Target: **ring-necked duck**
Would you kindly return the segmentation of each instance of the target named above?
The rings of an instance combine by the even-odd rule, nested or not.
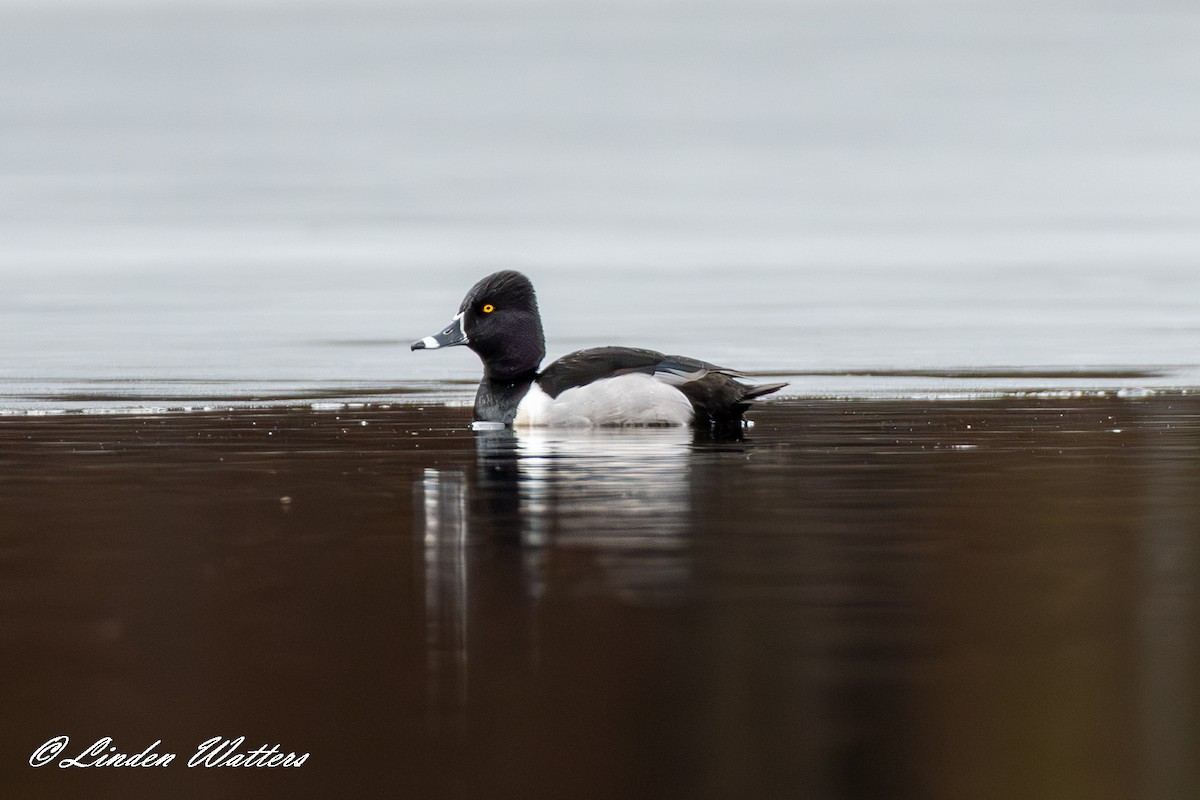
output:
[[[603,347],[586,349],[566,355],[539,372],[539,366],[545,355],[544,336],[533,286],[527,277],[517,271],[501,271],[481,279],[467,294],[451,324],[437,334],[412,343],[412,350],[465,345],[479,355],[485,367],[474,404],[475,421],[525,426],[718,425],[739,421],[754,399],[781,389],[786,384],[748,385],[735,380],[741,373],[698,360],[629,347]]]

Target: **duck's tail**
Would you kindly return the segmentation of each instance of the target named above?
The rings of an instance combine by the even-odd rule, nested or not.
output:
[[[680,383],[675,386],[691,401],[695,412],[694,425],[705,426],[711,424],[740,423],[743,413],[748,410],[756,399],[776,391],[788,384],[783,383],[754,385],[735,380],[730,371],[705,370],[703,378]]]
[[[775,392],[787,386],[787,382],[753,385],[741,384],[746,390],[739,399],[739,402],[747,403],[761,397]]]
[[[789,384],[785,383],[761,384],[746,384],[739,381],[731,381],[737,389],[737,395],[735,401],[731,404],[730,413],[724,418],[740,422],[744,413],[751,408],[754,401],[764,396],[775,392]],[[714,420],[721,421],[723,415],[714,415]]]
[[[746,424],[743,414],[751,408],[755,400],[772,393],[788,385],[787,383],[760,384],[756,385],[743,383],[727,377],[727,391],[731,391],[732,397],[726,394],[726,402],[708,409],[707,425],[703,425],[697,420],[697,429],[706,430],[707,434],[723,441],[732,440],[739,440],[743,437]]]

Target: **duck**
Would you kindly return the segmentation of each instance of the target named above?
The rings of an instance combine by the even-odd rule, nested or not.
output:
[[[543,328],[535,291],[529,278],[516,270],[502,270],[480,279],[467,293],[453,319],[442,331],[411,343],[412,352],[464,345],[480,356],[484,372],[474,403],[474,422],[483,426],[542,427],[690,426],[699,428],[742,424],[752,401],[782,389],[787,383],[748,384],[738,380],[744,373],[692,358],[632,347],[602,346],[572,352],[541,368],[546,353]]]

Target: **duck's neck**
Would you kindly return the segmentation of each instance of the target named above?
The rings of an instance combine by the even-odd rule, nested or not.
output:
[[[474,407],[474,417],[476,421],[510,424],[514,421],[519,404],[528,392],[536,377],[536,372],[530,372],[523,376],[508,381],[492,380],[485,375],[478,388]]]

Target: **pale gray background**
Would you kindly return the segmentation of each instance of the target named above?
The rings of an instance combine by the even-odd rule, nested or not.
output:
[[[468,351],[409,354],[406,343],[442,326],[472,282],[493,268],[524,268],[540,289],[551,355],[591,344],[638,344],[792,377],[794,394],[857,394],[1200,385],[1200,12],[1192,2],[1113,1],[657,2],[164,2],[0,2],[0,304],[5,356],[0,365],[0,407],[41,409],[135,403],[174,405],[268,395],[299,400],[402,388],[466,399],[479,365]],[[843,372],[1014,368],[1151,368],[1159,377],[946,379],[842,376]]]

